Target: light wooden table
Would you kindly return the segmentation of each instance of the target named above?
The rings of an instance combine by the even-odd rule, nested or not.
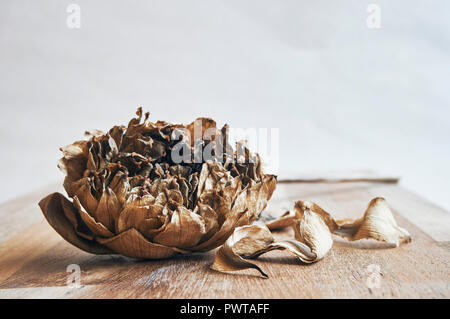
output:
[[[450,298],[450,214],[396,184],[364,183],[326,184],[306,184],[292,183],[278,185],[276,192],[270,203],[270,209],[292,208],[294,201],[300,199],[315,201],[337,218],[362,216],[369,199],[378,196],[385,197],[393,210],[398,223],[411,232],[413,242],[394,249],[387,248],[384,244],[370,241],[350,242],[336,238],[333,248],[325,259],[312,265],[305,265],[298,262],[296,258],[283,251],[272,251],[256,261],[271,278],[263,280],[253,269],[235,274],[224,274],[212,271],[209,267],[214,258],[214,252],[185,256],[159,261],[139,261],[119,256],[96,256],[81,251],[67,243],[47,224],[37,205],[38,200],[45,195],[60,188],[54,185],[0,206],[0,298],[267,298]],[[69,275],[67,266],[75,263],[81,267],[81,288],[68,287],[66,283]],[[275,235],[279,237],[293,236],[290,229]]]

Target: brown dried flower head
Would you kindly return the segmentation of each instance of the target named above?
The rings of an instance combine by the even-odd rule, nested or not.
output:
[[[137,118],[133,118],[127,126],[115,126],[105,134],[99,131],[89,132],[89,140],[78,141],[61,149],[63,156],[58,166],[65,174],[64,187],[71,201],[59,193],[52,193],[38,203],[50,225],[67,241],[85,251],[96,254],[121,254],[129,257],[154,259],[167,258],[179,253],[210,250],[223,244],[236,228],[253,222],[265,207],[276,186],[276,176],[263,174],[259,156],[251,153],[243,143],[237,143],[235,152],[227,141],[227,125],[218,130],[213,119],[201,118],[188,125],[174,124],[160,121],[153,123],[148,121],[149,113],[143,115],[140,107],[137,112]],[[198,156],[198,149],[207,150],[211,157]],[[200,139],[195,139],[196,129],[200,132]]]

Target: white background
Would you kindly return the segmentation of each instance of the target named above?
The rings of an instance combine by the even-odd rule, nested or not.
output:
[[[199,116],[211,116],[221,124],[227,123],[234,127],[280,127],[280,168],[283,172],[370,169],[401,176],[403,185],[450,210],[450,60],[450,1],[365,1],[235,0],[173,1],[73,1],[81,6],[81,29],[68,29],[66,8],[72,1],[5,1],[0,2],[0,202],[64,178],[55,166],[60,154],[58,147],[82,138],[85,129],[107,129],[115,124],[126,124],[138,105],[151,112],[151,119],[187,123]],[[366,25],[368,3],[377,3],[381,9],[381,29],[369,29]]]

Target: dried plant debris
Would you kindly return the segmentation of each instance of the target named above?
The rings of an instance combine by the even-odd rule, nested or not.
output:
[[[243,258],[244,257],[249,258],[258,252],[263,251],[273,243],[274,239],[267,227],[256,225],[250,225],[236,228],[232,235],[227,240],[223,246],[217,251],[215,260],[212,269],[220,271],[233,271],[251,268],[257,269],[263,277],[269,278],[261,269],[261,268]]]
[[[105,133],[96,130],[85,133],[89,140],[78,141],[61,149],[63,156],[58,166],[65,174],[64,186],[70,200],[60,193],[53,193],[41,200],[39,204],[49,224],[66,240],[82,250],[96,254],[119,254],[136,258],[157,259],[170,257],[176,254],[197,251],[207,251],[222,245],[233,232],[236,227],[251,224],[265,207],[276,186],[276,176],[262,173],[261,160],[257,154],[253,155],[243,142],[236,143],[236,151],[228,144],[227,125],[219,130],[212,119],[201,118],[187,125],[148,121],[149,115],[138,108],[137,117],[131,120],[127,126],[115,126]],[[203,157],[198,148],[209,151],[213,156],[212,160]],[[183,157],[182,161],[174,160],[174,154]]]
[[[386,242],[396,247],[403,243],[411,241],[411,237],[406,230],[398,226],[386,201],[382,197],[371,200],[363,217],[356,220],[334,220],[328,213],[315,203],[304,201],[297,201],[294,206],[295,216],[289,215],[290,221],[289,226],[293,227],[296,240],[286,240],[277,242],[266,225],[253,225],[236,228],[233,234],[217,252],[212,268],[219,271],[233,271],[253,268],[258,270],[263,277],[268,277],[260,268],[246,259],[255,258],[271,250],[285,249],[296,256],[301,261],[305,263],[313,263],[325,257],[332,247],[333,243],[332,234],[338,235],[351,241],[362,239],[373,239]],[[287,212],[279,219],[286,220]],[[273,226],[274,220],[269,220],[269,225]]]
[[[336,221],[338,227],[334,233],[351,241],[362,239],[373,239],[385,242],[397,247],[403,243],[411,242],[411,236],[407,230],[398,226],[388,205],[385,199],[381,198],[375,198],[370,202],[366,211],[362,218],[355,220],[346,219]]]
[[[285,228],[292,225],[295,215],[296,214],[288,210],[280,216],[278,216],[280,217],[274,216],[274,214],[267,210],[264,210],[260,215],[257,221],[257,222],[261,224],[265,224],[270,230],[277,230]]]
[[[216,256],[213,264],[211,268],[218,271],[224,272],[242,270],[252,268],[258,270],[263,277],[268,278],[268,275],[264,273],[260,267],[249,261],[247,259],[255,258],[267,252],[274,250],[287,250],[296,256],[302,261],[306,263],[310,263],[316,260],[317,256],[308,246],[303,243],[296,240],[288,240],[276,242],[270,230],[264,225],[249,225],[236,228],[234,232],[220,249],[216,252]]]

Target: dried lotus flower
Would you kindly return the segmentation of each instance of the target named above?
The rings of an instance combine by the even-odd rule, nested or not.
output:
[[[276,186],[276,176],[263,174],[259,156],[251,154],[244,143],[237,143],[236,152],[227,142],[227,125],[219,130],[212,119],[201,118],[188,125],[172,124],[160,121],[153,123],[148,121],[149,114],[143,115],[140,107],[137,112],[137,118],[133,118],[127,126],[115,126],[106,133],[98,131],[85,132],[89,139],[76,142],[61,149],[63,156],[58,166],[65,174],[64,187],[71,201],[59,193],[53,193],[41,200],[39,204],[49,224],[67,241],[85,251],[96,254],[120,254],[129,257],[151,259],[167,258],[179,253],[210,250],[223,244],[237,227],[252,223],[266,206]],[[195,151],[199,145],[214,155],[213,160],[199,159]],[[186,154],[195,154],[185,161],[174,161],[173,152],[182,149],[182,158],[186,159]],[[198,128],[201,134],[200,139],[195,140],[195,132]],[[202,139],[207,134],[209,138]]]
[[[347,219],[334,221],[333,217],[315,203],[304,201],[297,201],[294,206],[295,216],[288,212],[284,213],[278,220],[272,216],[262,216],[262,221],[267,221],[267,226],[258,224],[236,228],[233,234],[221,248],[217,251],[215,260],[211,268],[218,271],[233,271],[253,268],[259,271],[264,278],[268,277],[261,268],[244,258],[254,258],[273,250],[287,250],[304,263],[312,263],[324,258],[333,245],[332,233],[352,241],[362,239],[373,239],[386,242],[395,247],[412,240],[407,230],[398,226],[385,199],[379,197],[371,200],[363,217],[356,220]],[[295,240],[276,241],[269,230],[289,225],[293,227],[295,235]]]

